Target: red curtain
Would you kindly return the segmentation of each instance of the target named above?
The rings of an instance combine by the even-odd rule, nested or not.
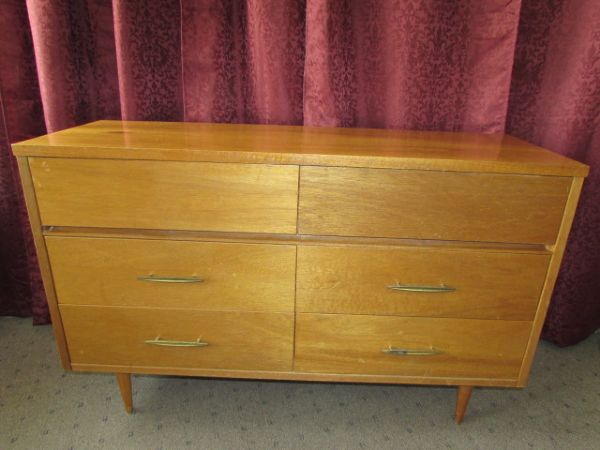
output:
[[[600,27],[600,2],[593,0],[453,0],[152,0],[3,0],[0,4],[0,238],[0,314],[32,315],[37,323],[48,319],[14,164],[8,143],[101,118],[156,120],[300,124],[329,126],[508,132],[592,165],[546,325],[545,337],[561,345],[574,344],[600,326]]]
[[[596,0],[559,1],[523,0],[519,36],[516,51],[508,114],[507,132],[589,164],[591,169],[585,184],[545,326],[543,337],[560,345],[573,344],[586,337],[600,326],[600,2]]]

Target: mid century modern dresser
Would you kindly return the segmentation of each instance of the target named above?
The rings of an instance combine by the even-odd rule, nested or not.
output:
[[[346,382],[458,385],[456,420],[462,421],[473,386],[523,387],[526,383],[576,207],[587,166],[506,135],[245,125],[101,121],[14,144],[62,364],[66,370],[116,372],[126,409],[132,411],[130,373]]]

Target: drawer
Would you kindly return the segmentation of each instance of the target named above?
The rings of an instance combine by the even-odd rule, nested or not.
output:
[[[158,367],[231,369],[248,370],[291,370],[293,347],[293,315],[280,313],[236,312],[206,312],[190,310],[172,310],[145,308],[100,307],[68,305],[61,305],[60,309],[71,361],[75,364],[116,365]],[[162,344],[171,344],[175,341],[189,342],[194,345],[199,341],[209,344],[205,346],[169,346],[156,345],[157,341]]]
[[[352,374],[392,375],[420,377],[451,377],[513,379],[518,377],[522,359],[529,337],[532,322],[434,318],[417,318],[312,314],[297,314],[296,330],[295,371]]]
[[[533,320],[550,258],[549,254],[515,253],[423,247],[368,247],[298,246],[297,310],[301,312],[364,314],[522,320]]]
[[[42,224],[62,226],[220,231],[239,232],[296,233],[298,168],[294,166],[210,163],[42,158],[31,158],[30,163]]]
[[[158,307],[180,307],[207,310],[221,310],[294,311],[295,267],[296,247],[287,245],[223,243],[132,239],[86,238],[47,236],[46,241],[59,304],[112,305]]]
[[[302,167],[300,179],[299,232],[303,234],[383,237],[543,244],[555,242],[571,182],[569,177],[467,173],[405,170],[345,168]]]

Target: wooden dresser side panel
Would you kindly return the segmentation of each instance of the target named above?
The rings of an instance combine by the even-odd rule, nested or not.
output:
[[[553,253],[541,295],[534,321],[530,337],[521,368],[518,381],[518,386],[523,387],[526,385],[544,323],[554,287],[557,279],[560,267],[580,196],[584,178],[580,177],[574,177],[572,181],[571,187],[564,213],[557,241],[553,249]]]
[[[17,157],[18,166],[28,214],[33,236],[36,253],[46,295],[54,333],[62,365],[65,370],[71,370],[70,356],[68,350],[63,326],[56,296],[50,263],[44,238],[42,232],[42,224],[40,218],[38,206],[27,157]]]

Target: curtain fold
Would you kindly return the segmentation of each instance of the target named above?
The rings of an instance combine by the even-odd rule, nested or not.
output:
[[[30,27],[31,31],[45,123],[48,132],[56,131],[82,123],[92,121],[99,117],[112,118],[120,118],[120,106],[117,79],[115,45],[113,26],[112,9],[109,2],[102,0],[75,1],[69,0],[26,0],[29,23],[20,23],[23,28]]]
[[[30,28],[27,24],[27,10],[21,0],[8,0],[0,4],[0,221],[0,315],[32,316],[35,324],[49,323],[49,314],[23,198],[16,162],[10,151],[10,143],[46,133],[40,98],[38,80],[34,62]]]
[[[303,124],[303,91],[305,7],[304,1],[292,0],[248,0],[248,2],[212,0],[203,2],[187,1],[182,2],[182,50],[185,120],[194,121],[287,124]]]
[[[182,81],[182,74],[180,48],[181,35],[180,18],[180,0],[155,0],[151,2],[139,1],[113,0],[113,9],[117,63],[122,119],[127,120],[183,120]]]
[[[417,129],[431,130],[501,132],[505,125],[514,48],[518,26],[520,1],[506,2],[473,0],[452,2],[412,0],[379,1],[315,0],[307,4],[305,87],[305,123],[309,125]]]
[[[600,26],[600,2],[594,1],[565,2],[541,0],[525,1],[521,19],[522,23],[515,55],[515,69],[512,82],[507,131],[534,143],[589,164],[590,172],[584,187],[543,333],[543,337],[560,345],[572,344],[587,336],[600,326]]]
[[[600,2],[593,0],[454,0],[158,0],[150,2],[127,0],[3,0],[0,11],[0,263],[11,270],[0,270],[0,314],[33,315],[38,323],[48,319],[14,161],[8,143],[98,119],[190,121],[291,124],[460,131],[507,132],[590,164],[592,169],[585,187],[544,332],[546,338],[561,345],[574,344],[600,326],[600,95]]]

